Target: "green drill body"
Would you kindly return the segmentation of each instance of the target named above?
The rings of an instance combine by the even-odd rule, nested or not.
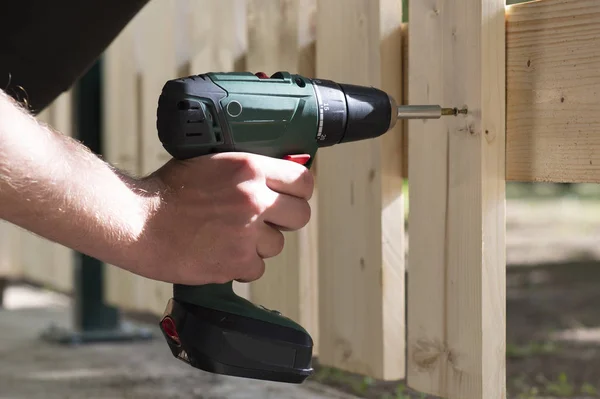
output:
[[[394,124],[399,112],[393,99],[377,88],[344,84],[282,72],[271,75],[243,73],[210,73],[171,80],[165,84],[158,102],[157,127],[159,138],[165,148],[174,158],[185,159],[225,151],[247,152],[278,158],[298,156],[295,160],[310,168],[319,147],[378,137],[388,131]],[[254,304],[236,295],[230,283],[198,286],[176,285],[161,322],[161,328],[174,356],[202,370],[235,376],[297,383],[301,382],[312,373],[311,363],[313,342],[308,332],[298,324],[279,313]],[[406,110],[420,115],[441,113],[441,107]]]
[[[305,78],[287,73],[282,74],[282,79],[256,80],[256,76],[250,73],[244,74],[236,73],[222,74],[209,74],[210,78],[227,92],[228,96],[221,101],[222,108],[232,110],[225,115],[233,137],[235,147],[237,151],[254,153],[279,158],[289,154],[309,154],[313,160],[318,147],[316,137],[318,122],[318,109],[314,87]],[[236,102],[241,105],[242,111],[237,117],[233,112],[240,110]],[[314,132],[313,136],[306,132]],[[300,86],[296,81],[302,81]]]
[[[310,166],[318,148],[316,136],[319,121],[318,117],[319,113],[315,91],[309,79],[283,72],[281,79],[260,79],[252,73],[207,73],[202,78],[190,77],[186,83],[178,82],[177,103],[167,103],[166,99],[159,107],[158,131],[166,136],[174,133],[165,126],[161,129],[161,113],[166,116],[164,120],[173,121],[167,117],[167,113],[178,114],[190,121],[182,131],[180,121],[175,121],[176,128],[179,132],[179,140],[175,141],[171,138],[161,138],[166,149],[176,157],[198,156],[214,152],[235,151],[253,153],[278,158],[291,154],[310,154],[311,158],[306,166]],[[194,90],[194,85],[201,79],[211,79],[205,86],[217,86],[203,92]],[[180,101],[179,108],[188,106],[188,110],[182,115],[176,107]],[[190,104],[201,109],[189,108]]]

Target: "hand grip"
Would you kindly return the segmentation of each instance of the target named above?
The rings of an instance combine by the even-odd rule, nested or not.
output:
[[[290,319],[282,315],[277,310],[270,310],[262,306],[253,303],[237,295],[233,289],[233,282],[229,282],[224,284],[209,284],[196,286],[178,285],[174,285],[173,290],[173,296],[178,301],[217,310],[222,312],[251,318],[292,328],[302,332],[308,334],[301,326]]]

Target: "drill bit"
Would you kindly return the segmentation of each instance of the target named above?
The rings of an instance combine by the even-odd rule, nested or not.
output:
[[[437,119],[443,116],[456,116],[459,114],[467,114],[467,108],[460,109],[456,108],[443,108],[438,105],[410,105],[406,106],[397,106],[397,119]]]
[[[392,111],[389,129],[393,128],[398,120],[403,119],[438,119],[444,116],[456,116],[460,114],[466,115],[469,111],[465,105],[462,109],[454,108],[442,107],[438,105],[398,105],[392,96],[387,96],[389,97],[391,109],[398,109],[395,116]]]

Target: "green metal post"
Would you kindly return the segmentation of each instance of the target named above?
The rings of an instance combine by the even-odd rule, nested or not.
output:
[[[117,308],[107,305],[104,298],[104,264],[99,260],[80,253],[75,253],[76,258],[74,274],[74,297],[73,316],[74,326],[73,330],[65,330],[52,326],[42,334],[42,338],[53,342],[66,343],[75,343],[132,340],[153,338],[149,330],[124,323]],[[78,139],[95,153],[101,156],[102,142],[102,86],[101,61],[98,61],[77,83],[75,90],[74,112],[75,118],[74,124]]]
[[[7,287],[8,283],[8,279],[3,277],[0,277],[0,310],[3,306],[4,300],[4,296],[5,288]]]

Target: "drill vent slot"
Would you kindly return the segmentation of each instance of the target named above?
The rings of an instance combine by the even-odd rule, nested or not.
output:
[[[177,103],[177,107],[178,109],[183,111],[188,110],[197,110],[201,108],[201,103],[197,101],[191,100],[182,100],[178,102]]]

